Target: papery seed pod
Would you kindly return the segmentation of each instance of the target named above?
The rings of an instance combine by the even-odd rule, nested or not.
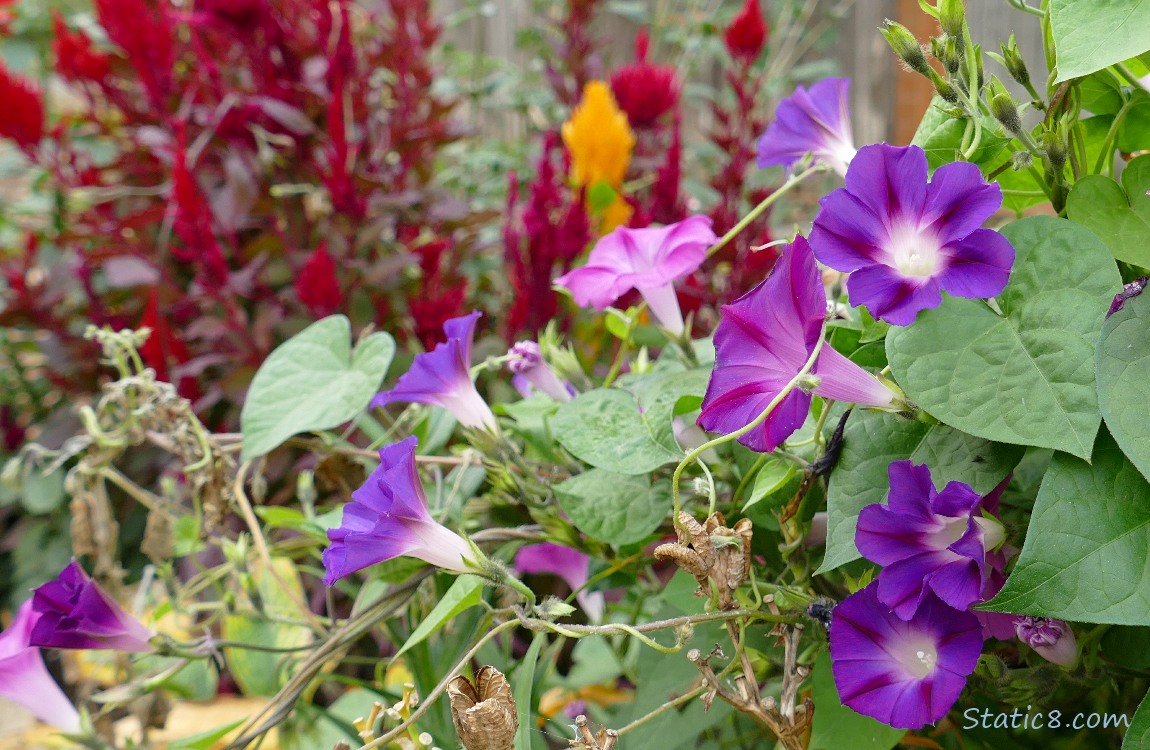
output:
[[[458,735],[466,750],[512,750],[518,725],[517,710],[510,687],[504,675],[492,666],[483,666],[477,671],[474,684],[464,676],[455,677],[449,684],[447,690],[450,701],[452,718]]]
[[[159,564],[172,558],[173,542],[173,532],[171,519],[166,513],[157,508],[149,511],[145,528],[141,549],[154,563]]]

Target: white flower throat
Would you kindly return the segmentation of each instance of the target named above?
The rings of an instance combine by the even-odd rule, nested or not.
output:
[[[905,221],[898,221],[891,228],[889,242],[886,249],[892,259],[894,267],[905,277],[931,277],[937,272],[941,255],[938,239],[929,229],[919,227],[916,223]]]

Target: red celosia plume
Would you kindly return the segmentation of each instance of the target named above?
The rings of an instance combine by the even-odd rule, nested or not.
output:
[[[44,134],[44,110],[39,87],[30,81],[14,75],[0,63],[0,102],[4,102],[0,113],[0,136],[13,140],[25,151],[30,153],[35,150]]]
[[[743,8],[724,32],[724,40],[731,55],[737,59],[749,61],[756,59],[762,51],[768,37],[768,27],[758,0],[747,0]]]
[[[632,127],[639,128],[650,126],[660,117],[674,108],[679,100],[680,86],[674,67],[650,64],[647,59],[649,43],[647,31],[643,29],[637,34],[635,42],[635,62],[622,67],[612,75],[610,80],[612,91],[619,106],[625,112]]]

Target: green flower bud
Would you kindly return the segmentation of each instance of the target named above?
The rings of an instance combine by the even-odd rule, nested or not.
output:
[[[1022,132],[1022,124],[1020,115],[1012,97],[999,80],[995,76],[988,85],[987,96],[988,105],[992,115],[1009,133],[1016,134]]]
[[[960,44],[956,38],[952,37],[947,37],[943,46],[943,53],[939,58],[950,75],[954,76],[960,68],[965,50],[965,46]]]
[[[1048,130],[1042,134],[1042,147],[1045,151],[1046,155],[1050,162],[1051,171],[1056,173],[1061,172],[1066,162],[1068,154],[1068,147],[1065,138],[1058,132],[1054,130]]]
[[[913,34],[904,26],[888,19],[880,29],[883,36],[896,54],[910,69],[923,75],[928,75],[927,71],[930,69],[922,49]]]
[[[957,104],[959,100],[958,93],[952,84],[947,80],[943,78],[933,69],[929,69],[929,76],[938,95],[946,101],[952,104]]]
[[[1013,79],[1023,86],[1029,88],[1031,84],[1029,73],[1016,43],[1015,34],[1011,33],[1008,42],[1001,44],[1004,65]]]
[[[965,21],[964,16],[964,8],[962,0],[939,0],[937,7],[939,14],[938,18],[942,29],[948,36],[960,39],[964,36]]]

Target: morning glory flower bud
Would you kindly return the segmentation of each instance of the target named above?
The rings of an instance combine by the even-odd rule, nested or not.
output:
[[[907,27],[888,19],[880,29],[881,33],[896,54],[910,69],[923,75],[927,75],[930,68],[923,51],[917,40]]]
[[[1015,33],[1011,33],[1008,42],[1000,44],[1005,67],[1013,79],[1023,86],[1029,89],[1031,82],[1030,76],[1024,60],[1016,43]]]
[[[964,8],[962,0],[938,0],[939,22],[942,29],[948,36],[957,39],[963,39],[965,28]]]
[[[1078,663],[1078,651],[1074,633],[1065,621],[1049,618],[1023,616],[1016,621],[1015,627],[1018,638],[1052,663],[1071,669]]]
[[[1016,135],[1022,132],[1022,123],[1020,115],[1012,97],[1001,82],[996,77],[992,77],[991,81],[988,85],[987,98],[991,113],[1000,124],[1009,132]]]
[[[109,649],[127,652],[148,652],[154,650],[150,643],[153,633],[129,614],[106,592],[94,582],[74,559],[56,579],[37,588],[33,597],[33,608],[39,616],[28,639],[32,646],[71,649]]]

